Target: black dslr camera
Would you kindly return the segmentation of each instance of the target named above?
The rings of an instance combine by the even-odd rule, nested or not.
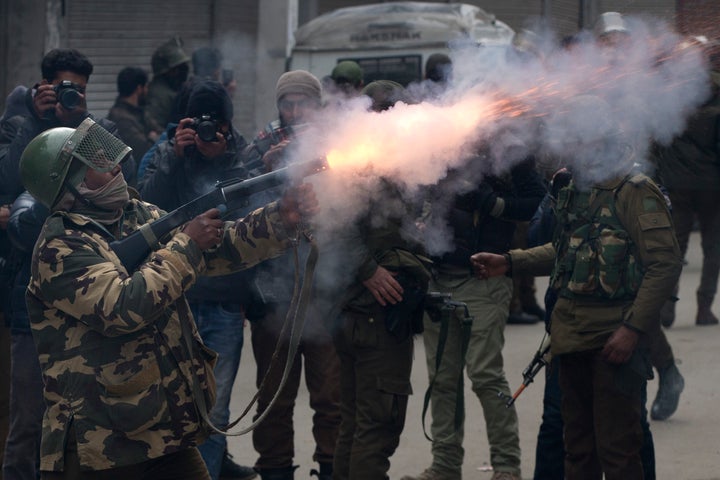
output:
[[[82,100],[83,87],[68,80],[64,80],[53,87],[59,102],[65,110],[71,111],[78,107]]]
[[[186,127],[195,130],[201,140],[205,142],[213,142],[218,141],[216,135],[219,130],[218,122],[209,115],[201,115],[203,116],[193,118],[191,123]]]

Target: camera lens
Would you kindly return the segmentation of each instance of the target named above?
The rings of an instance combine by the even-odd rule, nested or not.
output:
[[[205,142],[211,142],[216,141],[216,126],[214,122],[205,120],[198,123],[196,130],[199,138]]]
[[[69,110],[74,110],[80,104],[81,100],[81,96],[79,92],[71,88],[63,89],[58,96],[58,100],[64,109]]]

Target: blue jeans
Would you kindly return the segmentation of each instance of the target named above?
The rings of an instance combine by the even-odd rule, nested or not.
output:
[[[3,469],[1,477],[7,479],[23,479],[34,480],[39,477],[39,468],[41,433],[45,406],[43,394],[44,385],[36,347],[30,332],[24,333],[13,332],[11,338],[11,364],[10,425],[4,455]]]
[[[217,363],[214,370],[217,384],[217,398],[209,416],[212,423],[221,428],[229,423],[230,411],[229,407],[231,393],[239,366],[244,337],[243,328],[244,320],[240,305],[205,301],[190,302],[190,306],[204,344],[219,354]],[[198,448],[206,464],[212,480],[218,480],[223,459],[227,446],[227,440],[225,436],[218,434],[213,434]]]

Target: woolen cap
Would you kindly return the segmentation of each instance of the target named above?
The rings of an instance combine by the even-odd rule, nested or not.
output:
[[[277,82],[276,89],[276,102],[279,102],[284,95],[291,94],[303,94],[311,98],[315,99],[319,102],[321,99],[321,86],[320,82],[315,76],[308,72],[303,70],[294,70],[281,75]]]

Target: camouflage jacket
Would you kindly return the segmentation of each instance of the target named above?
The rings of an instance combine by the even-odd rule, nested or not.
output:
[[[626,261],[639,261],[643,273],[635,296],[631,299],[624,298],[615,300],[578,296],[572,298],[560,297],[553,311],[551,321],[552,351],[553,355],[601,348],[613,332],[623,324],[639,332],[651,332],[659,327],[659,311],[664,302],[671,297],[680,273],[682,259],[665,199],[656,184],[644,175],[636,175],[629,181],[619,177],[596,187],[600,189],[614,190],[616,215],[630,241],[635,245],[637,257],[625,256]],[[551,243],[525,250],[511,250],[512,274],[524,272],[536,275],[546,275],[568,260],[562,256],[570,251],[562,246],[565,239],[560,235]],[[575,265],[585,266],[583,262],[577,261]],[[561,211],[557,219],[564,218]],[[563,230],[563,235],[571,233]]]
[[[71,423],[74,427],[82,467],[95,470],[131,465],[193,446],[205,439],[192,396],[192,370],[196,370],[202,389],[208,385],[201,355],[215,356],[201,344],[184,293],[200,275],[226,274],[280,254],[290,243],[281,224],[277,204],[272,204],[234,222],[226,222],[222,244],[203,253],[187,235],[177,231],[163,242],[136,271],[128,272],[108,245],[114,238],[104,227],[87,217],[69,212],[58,212],[49,217],[33,253],[32,274],[26,297],[31,324],[43,373],[46,407],[42,431],[41,470],[63,471],[65,438]],[[122,228],[122,237],[159,217],[163,213],[152,205],[132,199],[126,208]],[[194,355],[189,353],[181,333],[181,321],[190,322],[199,347]]]

